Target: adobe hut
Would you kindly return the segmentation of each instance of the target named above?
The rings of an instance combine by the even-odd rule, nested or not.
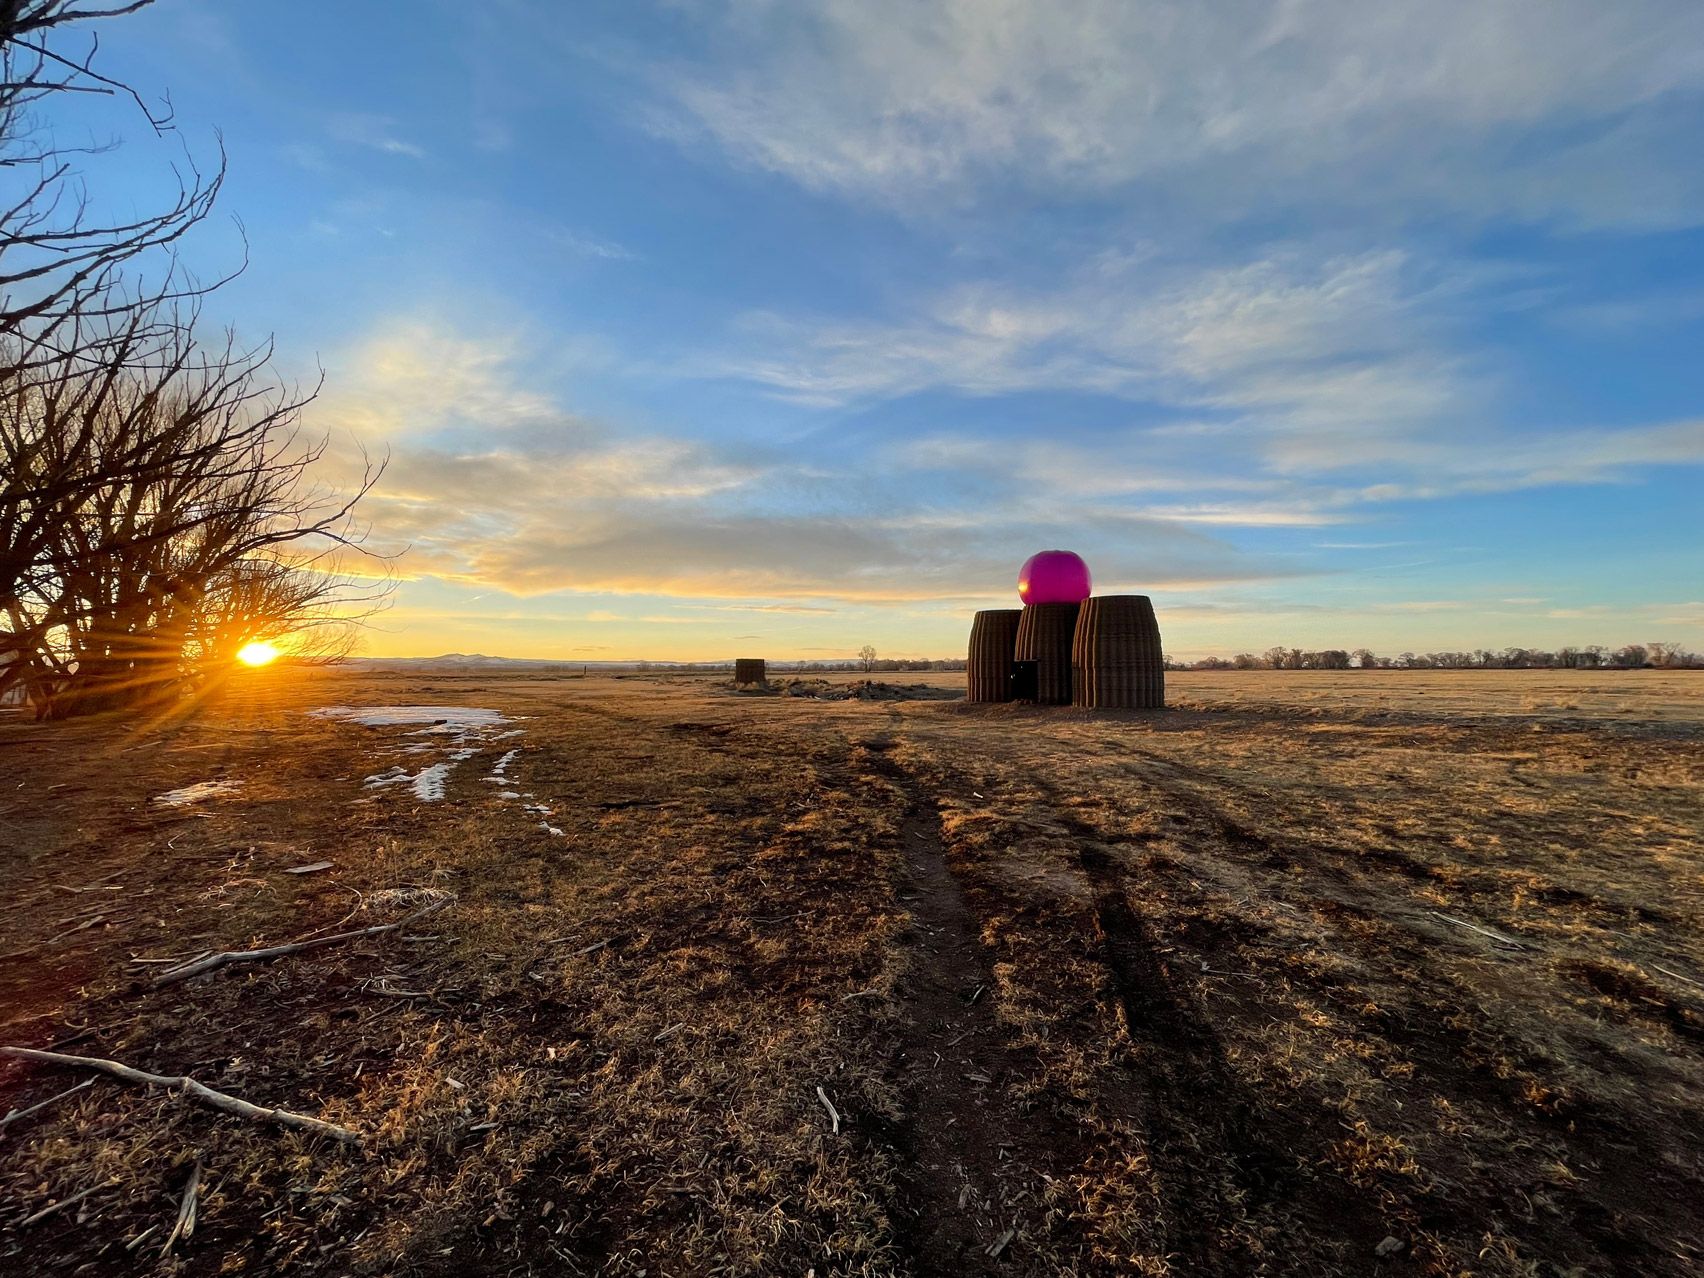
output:
[[[1023,609],[1016,635],[1014,655],[1014,698],[1043,704],[1062,705],[1071,703],[1071,653],[1080,605],[1076,603],[1037,603]]]
[[[1140,595],[1092,596],[1092,579],[1082,557],[1065,550],[1047,550],[1031,556],[1019,571],[1018,589],[1026,606],[1020,610],[989,610],[976,612],[971,632],[967,670],[967,700],[974,702],[1022,701],[1089,708],[1164,708],[1164,662],[1160,633],[1151,599]]]
[[[1012,699],[1012,678],[1016,639],[1022,609],[981,610],[975,614],[970,635],[967,665],[967,700],[974,702],[1006,702]]]
[[[1163,654],[1159,629],[1150,597],[1137,595],[1091,597],[1082,603],[1072,646],[1072,704],[1088,708],[1163,708],[1165,703]]]

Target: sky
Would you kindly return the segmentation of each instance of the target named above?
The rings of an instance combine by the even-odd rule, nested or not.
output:
[[[365,508],[374,547],[401,553],[396,601],[366,639],[374,656],[470,652],[565,659],[840,658],[872,643],[884,656],[961,656],[972,611],[1016,605],[1016,569],[1039,548],[1078,550],[1102,593],[1151,593],[1171,655],[1188,658],[1284,646],[1414,650],[1668,641],[1704,648],[1704,6],[1693,0],[1286,0],[1212,4],[1101,0],[491,0],[487,3],[165,0],[102,28],[100,67],[154,97],[169,90],[180,128],[157,140],[117,103],[88,98],[63,108],[55,129],[124,140],[86,163],[91,190],[147,208],[176,162],[230,156],[220,214],[183,251],[205,276],[250,261],[206,310],[247,338],[275,334],[281,370],[325,385],[306,422],[334,438],[333,479],[360,445],[390,462]]]

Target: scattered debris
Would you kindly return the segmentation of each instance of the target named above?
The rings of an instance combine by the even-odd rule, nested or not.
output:
[[[963,698],[962,691],[923,683],[902,685],[868,680],[840,683],[822,679],[795,678],[783,681],[776,686],[780,696],[831,701],[857,700],[866,701],[958,700]]]
[[[416,886],[404,886],[377,890],[364,897],[361,908],[373,910],[407,909],[412,908],[420,909],[423,913],[412,917],[422,917],[426,906],[440,908],[457,900],[456,893],[437,888]]]

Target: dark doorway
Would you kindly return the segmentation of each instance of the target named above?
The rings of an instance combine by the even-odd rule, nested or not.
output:
[[[1039,662],[1035,661],[1014,661],[1011,679],[1011,700],[1035,700],[1037,695]]]

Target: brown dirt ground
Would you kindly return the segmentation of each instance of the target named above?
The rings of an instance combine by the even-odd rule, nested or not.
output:
[[[1704,1266],[1704,677],[1662,673],[1204,674],[1174,679],[1171,712],[1102,714],[943,700],[956,677],[906,677],[847,696],[740,696],[712,679],[657,676],[552,678],[267,671],[173,722],[0,723],[0,1042],[114,1058],[357,1128],[352,1149],[107,1079],[0,1126],[0,1272],[23,1274],[925,1274],[1692,1275]],[[441,803],[362,778],[444,757],[439,738],[305,715],[324,704],[482,705],[517,718],[453,768]],[[153,988],[164,960],[400,920],[429,893],[454,904],[397,932]],[[47,1101],[84,1075],[0,1061],[0,1112]],[[162,1250],[195,1164],[204,1168],[194,1235]],[[153,796],[209,779],[240,782],[235,792],[174,809]],[[504,784],[484,780],[512,748]]]

